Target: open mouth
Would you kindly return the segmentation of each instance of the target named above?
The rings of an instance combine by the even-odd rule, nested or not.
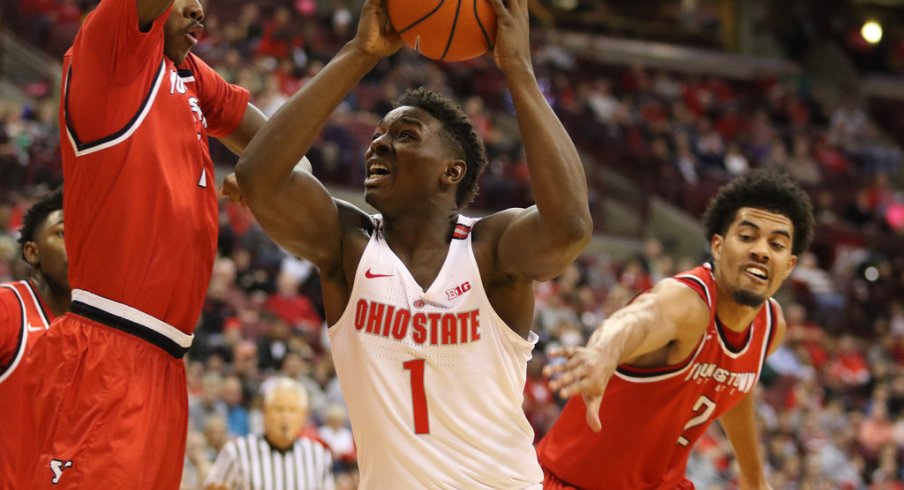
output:
[[[753,264],[749,264],[744,268],[744,272],[749,276],[759,282],[765,282],[769,279],[769,274],[767,269],[761,266]]]
[[[201,37],[203,31],[203,27],[199,25],[194,25],[186,32],[185,36],[190,42],[192,46],[197,45]]]
[[[382,180],[386,177],[391,174],[389,167],[385,164],[381,162],[374,162],[367,165],[367,168],[365,184],[373,184]]]

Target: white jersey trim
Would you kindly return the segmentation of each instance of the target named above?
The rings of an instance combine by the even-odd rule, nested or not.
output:
[[[187,348],[191,346],[194,336],[193,334],[186,334],[175,327],[135,308],[97,295],[81,289],[73,289],[72,294],[72,301],[82,303],[121,318],[131,321],[160,334],[182,347]]]
[[[166,67],[166,63],[162,59],[156,78],[149,95],[140,111],[135,119],[131,122],[129,126],[120,130],[121,134],[115,138],[108,141],[100,140],[98,144],[78,144],[76,136],[68,123],[69,115],[65,114],[67,110],[68,103],[64,103],[64,120],[66,128],[66,132],[69,142],[76,157],[79,157],[100,151],[117,145],[130,138],[133,133],[139,128],[153,105],[158,91],[164,78],[164,74]],[[64,85],[64,97],[68,98],[68,92],[69,76],[67,76]]]
[[[6,380],[16,369],[24,356],[27,344],[28,336],[28,323],[27,310],[24,299],[16,288],[11,285],[5,284],[0,286],[12,290],[19,301],[22,315],[21,326],[21,339],[19,347],[13,360],[8,367],[0,376],[0,383]],[[26,281],[20,281],[24,283]]]

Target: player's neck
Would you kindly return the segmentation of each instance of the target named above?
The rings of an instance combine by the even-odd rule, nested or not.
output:
[[[741,305],[730,299],[717,302],[716,311],[716,315],[722,325],[731,330],[737,332],[742,332],[746,330],[755,319],[761,307],[752,307]]]
[[[442,212],[414,212],[401,214],[394,216],[384,216],[383,232],[387,242],[394,251],[412,255],[416,250],[426,247],[435,247],[444,246],[448,244],[458,218],[458,211],[444,211]]]
[[[70,304],[71,293],[70,289],[61,287],[55,284],[38,271],[29,277],[29,282],[36,290],[41,300],[51,311],[55,316],[61,316],[69,310]]]

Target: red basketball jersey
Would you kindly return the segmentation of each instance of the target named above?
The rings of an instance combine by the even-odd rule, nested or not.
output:
[[[20,445],[25,434],[22,421],[23,411],[28,405],[24,390],[23,361],[35,339],[48,329],[53,318],[52,312],[41,304],[38,294],[27,281],[0,284],[0,412],[3,418],[3,428],[0,432],[0,490],[16,488],[16,475],[13,471],[19,467]]]
[[[712,422],[751,393],[757,382],[773,336],[776,308],[772,298],[763,306],[751,326],[746,342],[738,349],[732,349],[725,340],[722,327],[715,315],[717,286],[709,266],[701,266],[673,278],[692,288],[710,308],[710,322],[696,350],[684,362],[664,368],[643,369],[622,365],[607,385],[600,411],[602,430],[596,434],[587,426],[585,405],[581,397],[572,398],[551,430],[538,445],[538,454],[542,466],[562,481],[579,488],[616,490],[673,489],[685,485],[685,468],[691,448]]]
[[[70,263],[69,278],[74,300],[87,302],[117,316],[139,317],[147,324],[146,314],[185,333],[191,333],[200,313],[215,256],[218,219],[213,166],[208,147],[208,137],[228,136],[241,122],[249,97],[247,90],[229,84],[200,59],[190,54],[178,68],[163,52],[164,42],[163,29],[169,10],[154,22],[147,33],[139,31],[136,0],[104,0],[88,17],[64,59],[60,122],[65,186],[64,207],[67,222],[66,243]]]

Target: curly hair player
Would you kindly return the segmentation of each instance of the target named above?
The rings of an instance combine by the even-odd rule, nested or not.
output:
[[[713,258],[712,262],[663,280],[605,321],[591,337],[587,346],[553,351],[552,356],[565,362],[546,366],[545,371],[562,397],[571,397],[559,419],[537,448],[545,474],[545,488],[568,488],[626,490],[694,488],[684,473],[691,448],[714,420],[719,419],[739,463],[742,489],[767,489],[755,425],[753,393],[766,357],[774,351],[784,336],[786,326],[780,306],[772,297],[795,266],[799,254],[806,250],[812,237],[813,217],[809,197],[785,174],[773,171],[755,171],[724,186],[710,203],[703,219]]]

